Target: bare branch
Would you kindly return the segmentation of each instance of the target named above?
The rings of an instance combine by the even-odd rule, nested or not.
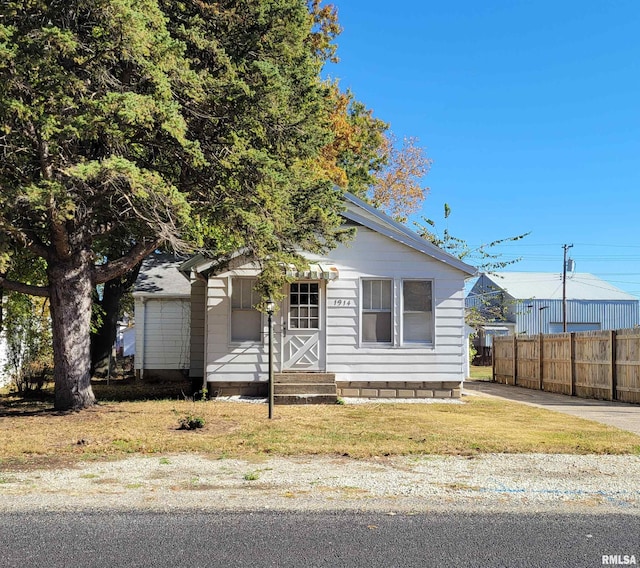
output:
[[[158,239],[153,241],[143,242],[137,244],[125,255],[115,260],[96,267],[94,273],[94,280],[95,284],[101,284],[120,276],[126,272],[151,253],[157,248],[160,242]]]
[[[0,276],[0,286],[8,290],[25,294],[27,295],[43,297],[49,297],[49,289],[45,287],[30,285],[4,278],[5,277]]]

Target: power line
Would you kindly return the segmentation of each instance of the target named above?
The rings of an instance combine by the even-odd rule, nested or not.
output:
[[[496,245],[500,247],[540,247],[551,248],[563,245],[559,243],[540,243],[536,244],[532,243],[516,242],[511,243],[507,243]],[[600,247],[609,249],[614,248],[631,248],[640,249],[640,245],[629,245],[611,244],[595,243],[591,244],[585,243],[575,243],[576,246],[585,247]],[[486,242],[481,244],[469,244],[473,247],[487,246]]]

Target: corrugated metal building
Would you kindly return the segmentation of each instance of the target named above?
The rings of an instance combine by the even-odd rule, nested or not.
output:
[[[562,273],[495,272],[481,275],[467,296],[466,304],[469,309],[475,307],[493,323],[484,326],[489,335],[493,334],[518,333],[533,335],[540,333],[558,333],[563,331],[563,290]],[[566,307],[567,331],[578,331],[626,329],[640,325],[640,302],[638,298],[589,273],[570,273],[566,279]],[[504,318],[495,318],[495,306],[502,306]]]

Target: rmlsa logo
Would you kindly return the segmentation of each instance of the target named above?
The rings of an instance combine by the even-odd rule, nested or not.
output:
[[[602,555],[602,565],[635,565],[637,564],[635,555]]]

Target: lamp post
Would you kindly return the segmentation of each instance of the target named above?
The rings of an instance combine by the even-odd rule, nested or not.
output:
[[[275,303],[270,297],[266,305],[266,309],[268,316],[268,418],[273,419],[274,390],[273,363],[273,315],[275,308]]]
[[[543,318],[543,310],[547,309],[550,307],[548,306],[543,306],[538,308],[539,310],[539,334],[542,334],[543,332],[542,320]]]

